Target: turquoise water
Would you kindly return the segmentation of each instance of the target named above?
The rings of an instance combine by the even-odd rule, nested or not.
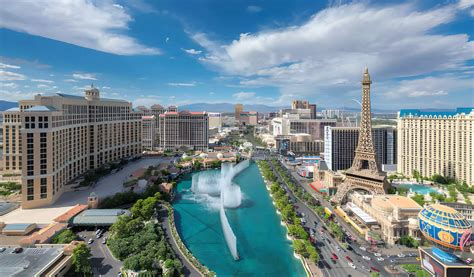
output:
[[[420,194],[427,195],[431,193],[429,192],[437,192],[439,191],[435,188],[419,184],[401,184],[396,186],[399,187],[410,189],[414,192]]]
[[[218,210],[214,207],[194,201],[192,193],[188,190],[191,186],[191,179],[190,175],[178,184],[178,195],[173,205],[176,211],[176,225],[183,241],[194,255],[205,265],[216,272],[218,276],[306,276],[305,272],[300,261],[294,258],[291,243],[286,237],[286,228],[281,225],[256,164],[252,164],[235,178],[234,182],[240,185],[244,198],[241,206],[236,209],[225,209],[230,224],[237,238],[237,244],[240,260],[235,261],[229,251],[225,242],[220,223]]]

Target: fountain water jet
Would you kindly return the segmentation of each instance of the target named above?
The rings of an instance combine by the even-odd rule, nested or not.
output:
[[[222,163],[220,174],[215,172],[203,172],[193,175],[191,190],[197,198],[200,196],[208,196],[206,198],[214,199],[219,201],[219,209],[221,224],[227,245],[234,259],[238,259],[236,236],[233,232],[226,216],[224,208],[237,208],[241,205],[242,199],[242,194],[239,186],[232,184],[232,179],[243,170],[249,166],[249,160],[246,160],[234,166],[228,163]]]

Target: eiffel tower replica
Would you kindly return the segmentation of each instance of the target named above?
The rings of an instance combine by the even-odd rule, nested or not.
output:
[[[348,192],[355,189],[359,189],[364,190],[372,194],[384,194],[389,185],[386,179],[386,174],[382,172],[376,158],[376,155],[372,139],[371,114],[370,89],[371,81],[369,73],[367,68],[365,68],[362,81],[362,106],[360,127],[357,147],[355,151],[355,156],[351,167],[345,173],[346,177],[343,183],[338,186],[337,193],[330,199],[334,203],[339,204],[343,202]]]

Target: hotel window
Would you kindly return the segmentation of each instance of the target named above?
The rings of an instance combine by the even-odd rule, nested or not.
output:
[[[30,179],[28,180],[27,181],[27,200],[29,201],[34,200],[34,180]]]
[[[45,178],[41,178],[40,185],[40,193],[41,193],[40,195],[41,199],[47,198],[47,179]]]

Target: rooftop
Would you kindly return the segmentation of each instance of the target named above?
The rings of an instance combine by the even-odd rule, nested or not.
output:
[[[54,221],[59,222],[67,222],[73,217],[84,210],[87,209],[87,205],[84,205],[78,204],[72,208],[54,219]]]
[[[34,224],[35,223],[15,223],[11,224],[6,224],[6,225],[2,230],[2,232],[9,231],[19,231],[23,232],[27,230],[30,226]]]
[[[14,254],[11,253],[11,249],[7,249],[4,253],[0,254],[0,276],[33,276],[37,273],[56,258],[62,254],[63,250],[62,245],[57,247],[45,248],[25,248],[22,253]]]
[[[23,111],[32,112],[44,112],[57,111],[57,109],[51,106],[33,106],[33,107],[26,109]]]
[[[430,110],[408,109],[404,109],[400,110],[399,115],[401,117],[406,117],[410,116],[419,117],[439,117],[439,116],[443,117],[447,117],[451,116],[451,117],[459,115],[462,113],[467,114],[471,114],[469,113],[474,112],[474,108],[472,107],[460,107],[455,110]]]
[[[396,195],[378,195],[373,197],[372,204],[386,211],[387,211],[391,212],[394,208],[407,209],[417,209],[421,210],[422,208],[419,204],[410,198],[408,197]]]
[[[73,218],[72,224],[75,226],[110,226],[115,223],[119,216],[124,214],[128,214],[129,212],[125,210],[121,209],[89,209],[91,210],[86,210],[82,212]]]

